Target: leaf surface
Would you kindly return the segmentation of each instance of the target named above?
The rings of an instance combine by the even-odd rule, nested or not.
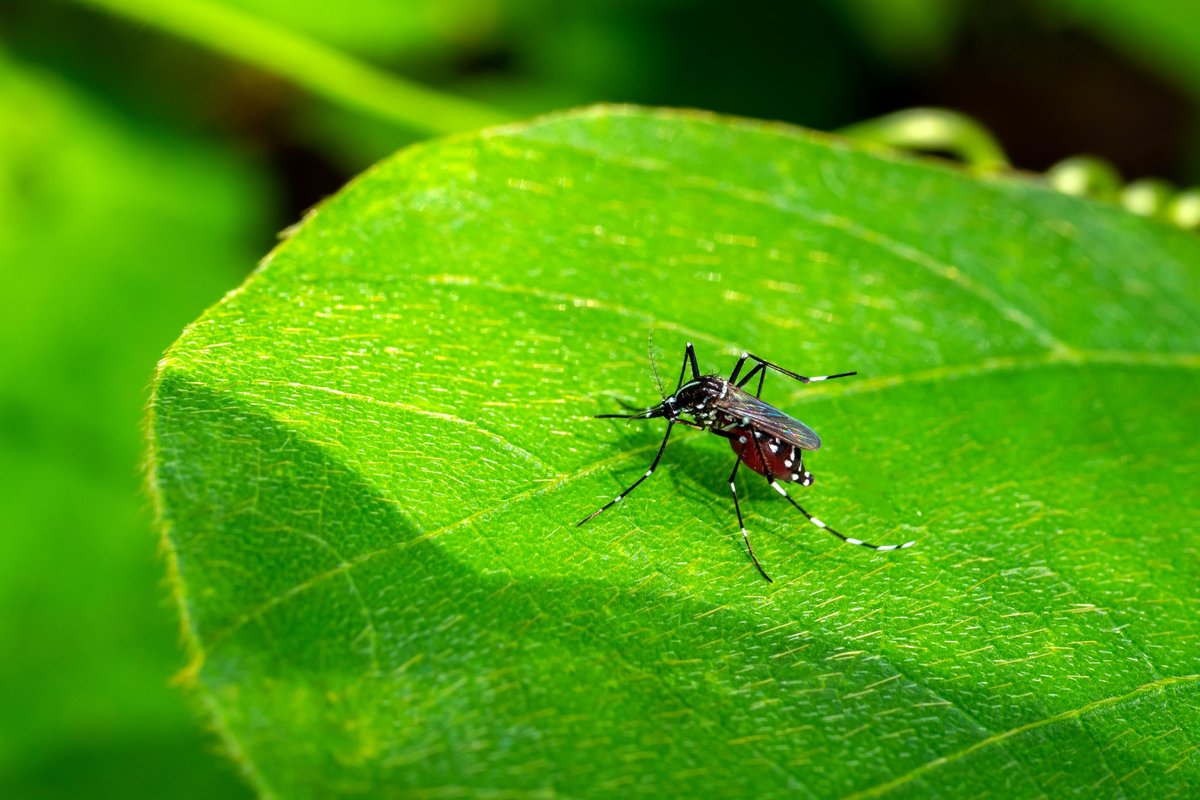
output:
[[[1200,782],[1195,478],[1198,399],[1197,239],[1100,204],[1060,196],[1020,177],[980,181],[943,166],[870,153],[792,128],[685,113],[599,108],[417,146],[379,165],[312,214],[245,285],[190,327],[163,363],[153,409],[155,480],[195,657],[195,678],[230,746],[265,796],[928,796],[1164,796]],[[850,536],[877,542],[919,540],[912,550],[882,554],[843,544],[814,527],[747,470],[738,479],[748,529],[774,585],[757,577],[740,539],[726,481],[734,459],[727,442],[694,430],[674,435],[658,472],[624,501],[580,529],[573,524],[644,473],[661,441],[663,423],[589,420],[618,408],[610,394],[649,405],[658,397],[645,352],[651,329],[664,380],[674,381],[685,341],[695,342],[704,370],[727,371],[743,347],[808,375],[858,370],[860,377],[805,387],[771,374],[763,396],[814,428],[826,444],[806,462],[817,482],[796,494],[809,511]]]

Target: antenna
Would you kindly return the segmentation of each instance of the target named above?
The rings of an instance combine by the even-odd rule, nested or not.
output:
[[[648,335],[648,354],[650,363],[658,389],[660,393],[660,398],[665,399],[666,395],[655,362],[653,348],[653,327],[650,327]]]

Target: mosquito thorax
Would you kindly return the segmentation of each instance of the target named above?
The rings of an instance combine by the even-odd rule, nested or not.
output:
[[[730,385],[726,379],[718,375],[703,375],[683,385],[668,400],[675,412],[688,414],[695,418],[696,422],[706,428],[723,424],[721,403],[729,393]]]

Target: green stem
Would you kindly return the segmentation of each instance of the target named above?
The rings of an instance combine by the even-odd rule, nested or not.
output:
[[[510,121],[504,112],[433,90],[376,68],[332,48],[238,10],[205,0],[72,0],[79,4],[99,8],[124,18],[132,19],[286,78],[324,98],[412,130],[435,135],[466,131]]]
[[[961,113],[935,108],[917,108],[893,113],[842,129],[839,133],[857,141],[896,148],[947,152],[952,153],[972,167],[982,172],[991,172],[1008,168],[1009,162],[998,142],[980,123]]]

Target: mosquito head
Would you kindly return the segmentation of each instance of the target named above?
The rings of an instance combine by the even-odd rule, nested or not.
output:
[[[682,414],[704,417],[711,417],[717,403],[724,399],[729,390],[730,384],[722,377],[715,375],[706,375],[682,385],[674,394],[664,398],[662,402],[652,407],[641,410],[620,400],[618,402],[633,413],[626,414],[598,414],[596,418],[616,418],[633,420],[663,418],[674,421]]]
[[[671,397],[666,399],[661,403],[634,415],[635,419],[672,418],[677,417],[675,398]]]

